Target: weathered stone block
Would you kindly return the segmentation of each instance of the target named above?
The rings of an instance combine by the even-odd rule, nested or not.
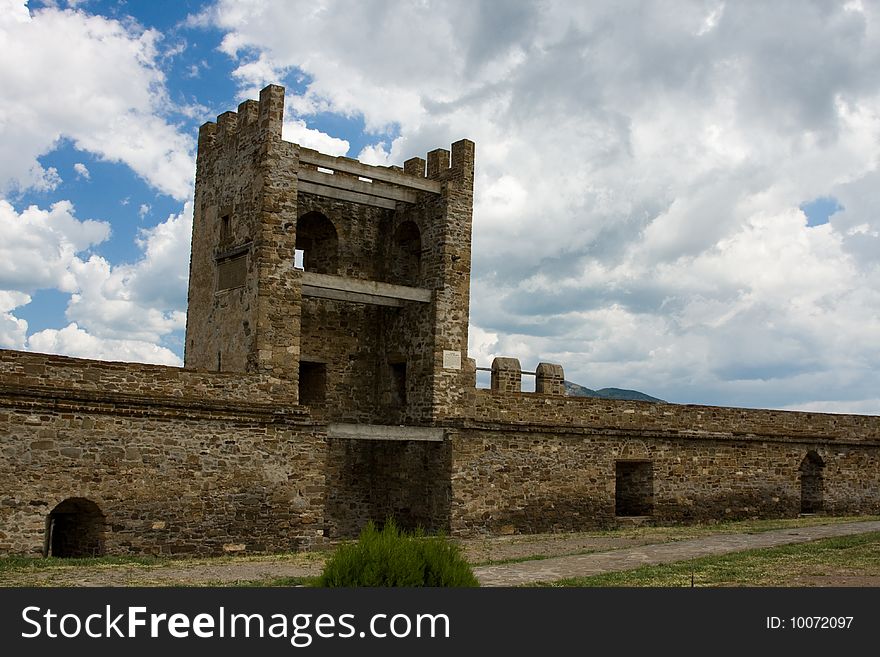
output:
[[[521,392],[521,367],[518,359],[505,357],[496,357],[493,361],[491,368],[491,390],[494,392],[502,393]]]

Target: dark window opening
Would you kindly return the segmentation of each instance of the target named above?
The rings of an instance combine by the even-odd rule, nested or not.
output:
[[[651,461],[616,461],[615,515],[619,516],[644,516],[651,515],[653,511],[653,467]]]
[[[221,217],[220,225],[219,240],[222,244],[228,242],[231,238],[231,219],[229,215],[225,215]]]
[[[299,368],[299,401],[301,405],[307,405],[312,406],[324,404],[326,400],[327,377],[326,374],[326,364],[324,363],[301,361]]]
[[[823,475],[824,463],[818,453],[812,450],[807,453],[799,466],[801,493],[801,513],[810,514],[819,512],[823,510]]]
[[[338,238],[334,225],[327,217],[317,212],[310,212],[300,217],[297,222],[295,251],[302,251],[302,261],[301,266],[304,271],[326,274],[336,274],[338,269]]]
[[[397,284],[415,286],[419,284],[421,276],[421,252],[422,248],[419,227],[413,221],[406,221],[399,225],[394,234],[393,243],[392,266],[392,282]]]
[[[392,403],[397,406],[405,406],[407,401],[406,362],[390,363],[391,379]]]
[[[46,555],[60,558],[102,556],[104,551],[105,517],[96,503],[84,498],[68,498],[55,507],[48,517],[46,525]]]

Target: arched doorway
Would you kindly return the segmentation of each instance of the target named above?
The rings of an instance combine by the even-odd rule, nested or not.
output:
[[[421,276],[421,235],[418,227],[413,221],[405,221],[398,226],[393,236],[392,283],[414,286],[419,284]]]
[[[304,271],[325,274],[337,274],[338,266],[338,238],[336,230],[332,222],[325,216],[318,212],[308,212],[298,219],[296,229],[296,250],[302,252],[302,267]]]
[[[811,450],[806,455],[799,466],[801,494],[801,513],[813,514],[823,510],[823,471],[825,464],[816,451]]]
[[[47,518],[46,555],[60,558],[102,556],[104,551],[105,517],[98,505],[92,501],[85,498],[68,498],[56,506]]]

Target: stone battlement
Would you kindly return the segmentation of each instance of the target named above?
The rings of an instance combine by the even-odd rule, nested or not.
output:
[[[495,357],[491,366],[491,380],[490,389],[497,393],[522,393],[522,377],[523,373],[519,360],[515,358],[505,357]],[[535,376],[535,393],[543,395],[564,395],[564,372],[561,365],[541,362],[537,366],[536,371],[527,373]]]
[[[247,100],[239,104],[238,111],[227,111],[217,116],[216,122],[206,122],[199,128],[198,143],[199,156],[203,156],[206,151],[211,148],[235,146],[241,140],[274,136],[280,141],[283,115],[284,88],[276,85],[269,85],[261,91],[259,100]]]

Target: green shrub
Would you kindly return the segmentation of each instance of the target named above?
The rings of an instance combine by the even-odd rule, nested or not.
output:
[[[339,547],[326,564],[318,583],[321,587],[473,587],[479,585],[470,567],[461,555],[457,546],[440,536],[427,537],[420,530],[413,535],[400,531],[392,520],[388,520],[380,532],[371,521],[362,531],[357,543]]]

